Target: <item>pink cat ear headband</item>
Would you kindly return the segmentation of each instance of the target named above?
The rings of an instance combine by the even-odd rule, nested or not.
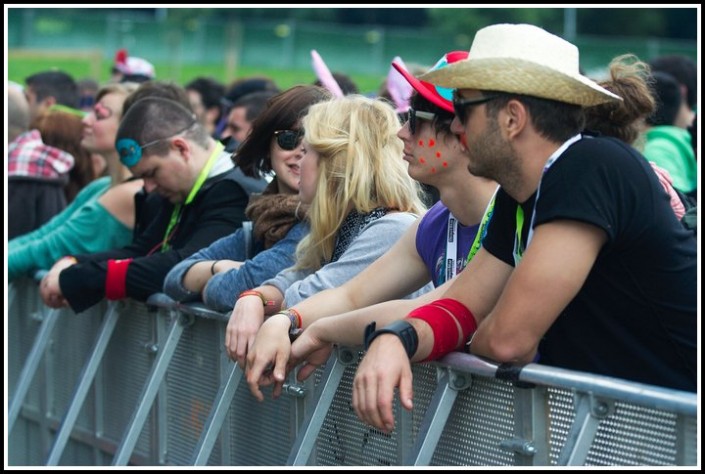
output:
[[[314,71],[318,79],[324,87],[330,91],[335,97],[343,97],[344,93],[323,60],[316,50],[311,50],[312,64]]]
[[[387,78],[387,89],[396,107],[396,113],[403,113],[407,112],[410,105],[410,98],[414,89],[405,78],[394,66],[390,66],[389,72]],[[400,57],[396,56],[392,62],[399,64],[402,68],[407,69],[404,63]]]

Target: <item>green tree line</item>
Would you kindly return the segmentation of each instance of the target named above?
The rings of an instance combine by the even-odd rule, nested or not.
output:
[[[680,39],[697,39],[699,10],[698,4],[668,8],[595,8],[591,7],[561,8],[406,8],[374,8],[370,7],[346,8],[160,8],[88,9],[55,9],[55,15],[85,14],[89,12],[101,15],[122,11],[132,14],[154,16],[168,22],[185,23],[198,18],[205,19],[212,18],[245,20],[268,19],[283,19],[348,24],[359,24],[429,28],[452,34],[473,36],[478,29],[486,25],[505,22],[534,24],[557,34],[564,34],[568,20],[575,33],[583,35],[654,37]]]

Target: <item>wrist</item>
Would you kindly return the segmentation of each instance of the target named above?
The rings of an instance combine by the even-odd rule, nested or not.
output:
[[[75,257],[71,256],[64,256],[57,262],[57,266],[62,270],[78,263],[77,259]]]
[[[210,268],[210,271],[211,275],[215,275],[217,273],[215,268],[217,264],[221,260],[214,260]]]
[[[299,312],[293,308],[289,308],[285,310],[280,311],[275,315],[282,315],[288,318],[290,323],[289,328],[289,336],[292,341],[301,333],[303,323],[302,318]]]
[[[402,320],[398,320],[376,331],[376,323],[372,322],[366,326],[364,334],[365,346],[365,350],[368,350],[370,345],[374,339],[383,334],[392,334],[398,337],[402,344],[410,361],[418,349],[418,335],[414,327],[408,321]]]
[[[267,300],[261,291],[253,290],[245,290],[238,296],[238,300],[239,299],[246,296],[258,296],[261,300],[264,307],[270,307],[276,304],[274,300]]]

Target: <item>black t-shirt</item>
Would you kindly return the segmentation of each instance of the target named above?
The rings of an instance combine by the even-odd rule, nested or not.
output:
[[[615,139],[587,137],[570,146],[543,176],[534,221],[534,227],[550,221],[568,219],[592,224],[604,230],[608,240],[601,250],[585,284],[548,330],[539,345],[540,363],[690,391],[696,391],[697,297],[697,241],[680,223],[671,209],[669,199],[647,161],[634,149]],[[500,189],[494,211],[483,245],[492,255],[513,266],[514,231],[517,226],[517,202]],[[525,218],[522,242],[527,240],[536,195],[522,204]]]

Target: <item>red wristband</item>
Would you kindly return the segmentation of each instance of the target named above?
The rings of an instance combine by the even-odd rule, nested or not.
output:
[[[457,327],[459,322],[462,332],[461,344],[476,328],[475,319],[470,311],[458,301],[445,298],[417,308],[408,314],[407,318],[414,318],[424,320],[432,329],[434,336],[434,343],[431,352],[423,361],[435,360],[457,349],[460,345],[458,341],[460,335]]]
[[[477,329],[477,324],[474,316],[468,308],[460,302],[454,299],[448,298],[444,298],[435,301],[430,304],[442,307],[450,311],[455,317],[461,327],[462,333],[462,339],[464,343]]]
[[[111,300],[118,300],[126,298],[126,277],[128,268],[132,261],[131,257],[130,259],[118,260],[108,260],[108,264],[105,288],[106,299]]]

